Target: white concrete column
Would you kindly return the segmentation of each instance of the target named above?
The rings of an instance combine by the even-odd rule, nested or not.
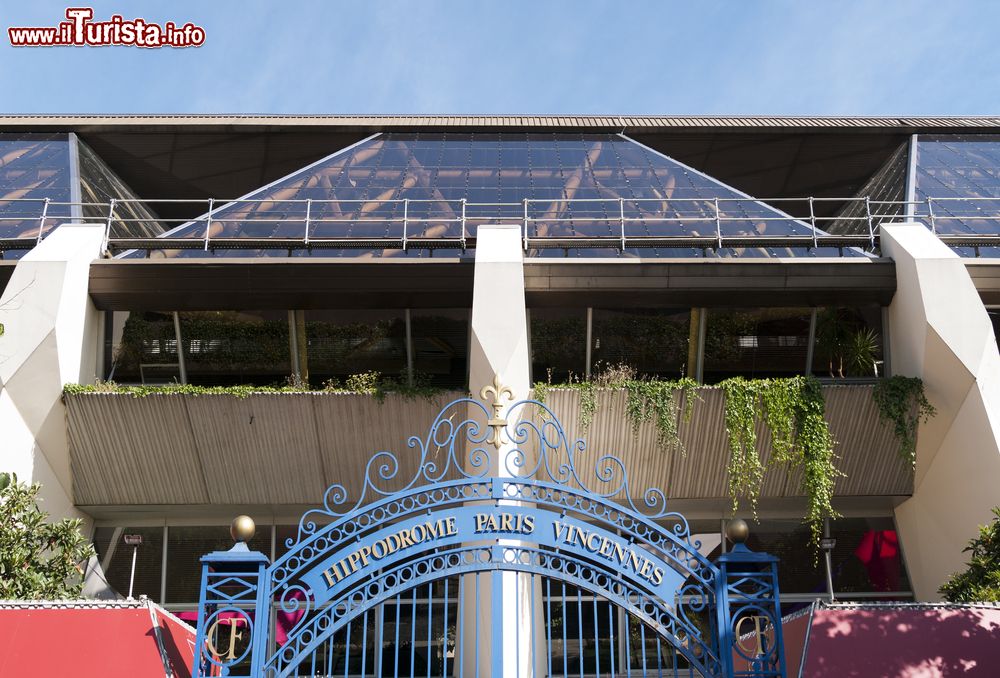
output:
[[[480,226],[477,235],[474,280],[474,297],[472,311],[472,340],[470,360],[470,390],[477,396],[482,387],[493,382],[494,376],[499,374],[504,384],[512,388],[517,399],[527,397],[529,386],[529,363],[524,286],[523,261],[519,226]]]
[[[977,533],[977,526],[991,520],[990,508],[1000,502],[1000,357],[989,317],[962,260],[922,225],[904,222],[881,227],[882,253],[896,260],[897,290],[888,310],[893,373],[922,378],[927,397],[938,413],[918,429],[914,494],[896,509],[895,514],[909,576],[918,602],[940,600],[937,590],[949,575],[964,568],[967,556],[962,550]]]
[[[74,508],[65,411],[62,400],[62,387],[68,383],[92,383],[97,377],[100,328],[99,315],[88,295],[90,263],[100,255],[104,231],[103,224],[70,224],[61,226],[20,260],[0,300],[0,320],[5,330],[0,339],[0,429],[3,433],[3,452],[0,456],[0,470],[16,473],[20,481],[42,483],[42,508],[55,519],[66,517],[87,517]]]
[[[470,365],[470,390],[474,397],[498,375],[502,384],[511,388],[516,400],[528,398],[530,369],[524,287],[523,256],[520,226],[497,226],[478,227],[475,266]],[[486,675],[490,671],[494,634],[501,634],[501,646],[504,650],[503,673],[504,678],[524,678],[544,674],[545,649],[540,582],[526,575],[506,572],[501,574],[501,589],[495,597],[489,574],[480,575],[478,602],[475,596],[475,581],[471,576],[463,578],[465,621],[462,652],[466,675],[475,675],[475,659],[478,653],[480,673]],[[505,478],[511,475],[504,461],[511,448],[508,442],[500,447],[493,473]],[[496,600],[500,601],[500,628],[492,628]],[[481,630],[478,652],[473,631],[477,614]],[[500,544],[517,545],[518,541],[502,540]],[[532,596],[536,602],[535,610],[531,608]],[[506,406],[501,415],[507,417]]]

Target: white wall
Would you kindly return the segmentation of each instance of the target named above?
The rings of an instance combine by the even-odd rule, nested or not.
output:
[[[90,262],[100,256],[104,225],[68,224],[60,227],[20,260],[0,300],[0,321],[6,330],[0,338],[0,428],[3,432],[0,471],[14,471],[21,481],[42,483],[41,507],[55,519],[65,517],[86,517],[73,507],[71,473],[62,389],[65,383],[92,383],[96,378],[101,320],[88,295]]]
[[[897,290],[889,309],[889,334],[893,373],[923,378],[926,395],[938,413],[918,429],[914,494],[896,509],[896,520],[913,589],[919,601],[939,600],[938,587],[953,573],[964,568],[968,554],[961,552],[978,527],[991,519],[990,507],[1000,504],[1000,357],[989,317],[962,260],[920,224],[897,224],[882,226],[881,243],[883,254],[896,262]]]

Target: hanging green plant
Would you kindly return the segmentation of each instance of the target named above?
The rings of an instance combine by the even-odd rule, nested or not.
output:
[[[697,393],[698,384],[692,379],[684,378],[676,381],[652,380],[630,380],[624,383],[627,394],[626,415],[632,425],[633,435],[637,433],[640,425],[652,420],[657,432],[657,442],[660,447],[666,450],[676,449],[686,456],[686,452],[679,436],[679,421],[689,421],[693,410],[694,403],[699,397]],[[680,410],[683,402],[683,412]]]
[[[580,381],[571,380],[567,383],[536,382],[533,387],[533,398],[544,405],[552,388],[579,391],[580,397],[578,420],[581,431],[586,434],[592,424],[599,406],[598,393],[621,389],[626,391],[626,416],[636,434],[641,424],[652,421],[656,427],[658,445],[665,450],[679,449],[682,454],[686,453],[680,440],[678,426],[680,421],[690,421],[695,401],[699,399],[697,392],[699,385],[693,379],[685,378],[677,380],[637,379],[634,369],[621,365],[601,365],[592,380]]]
[[[540,403],[545,404],[547,398],[550,385],[548,382],[539,381],[534,384],[533,389],[533,398]]]
[[[796,430],[796,406],[799,400],[801,387],[798,379],[770,379],[757,382],[763,405],[765,421],[770,431],[772,451],[771,463],[788,463],[792,461]]]
[[[738,510],[740,498],[744,497],[749,500],[754,517],[756,518],[756,508],[764,473],[764,468],[756,447],[757,437],[755,428],[759,390],[759,382],[746,380],[740,376],[723,381],[719,385],[725,396],[725,418],[727,435],[730,451],[730,458],[728,467],[729,491],[733,504],[734,513]]]
[[[781,464],[790,469],[801,465],[803,469],[802,490],[807,497],[808,507],[804,520],[809,525],[812,545],[818,547],[825,519],[838,517],[831,503],[836,478],[843,475],[834,466],[834,441],[825,418],[825,403],[819,382],[811,377],[795,377],[787,379],[748,380],[737,377],[718,384],[725,394],[725,418],[730,451],[729,474],[729,489],[734,512],[738,510],[741,498],[748,498],[754,517],[766,468],[757,449],[756,423],[761,415],[771,432],[771,452],[768,467]]]
[[[922,379],[897,375],[877,382],[873,390],[873,398],[882,420],[892,424],[896,436],[900,443],[900,455],[915,467],[916,455],[916,437],[918,425],[936,414],[936,410],[928,401],[925,394]]]
[[[723,381],[715,387],[723,390],[725,401],[725,423],[730,454],[727,467],[729,492],[736,513],[742,500],[748,500],[754,517],[766,470],[771,466],[782,465],[789,471],[798,466],[802,467],[802,490],[809,504],[803,520],[809,525],[813,545],[818,548],[824,521],[837,516],[832,501],[836,478],[843,475],[835,467],[835,443],[825,417],[825,403],[821,386],[815,378],[799,376],[779,379],[748,379],[737,377]],[[623,388],[626,393],[626,416],[635,435],[641,425],[652,422],[656,429],[658,445],[664,449],[685,451],[679,436],[679,422],[689,420],[701,387],[692,379],[668,380],[635,378],[634,372],[619,366],[606,367],[592,380],[555,384],[540,381],[534,385],[534,398],[543,404],[552,388],[573,389],[580,393],[579,423],[584,432],[591,426],[598,407],[598,393]],[[766,465],[758,447],[757,424],[762,421],[768,426],[771,444],[769,460]]]
[[[596,389],[593,382],[589,381],[585,381],[577,384],[577,389],[580,394],[580,402],[579,423],[581,431],[585,434],[588,431],[598,407]]]
[[[808,500],[808,506],[805,522],[810,526],[811,542],[818,549],[825,519],[840,517],[833,508],[832,502],[836,478],[845,476],[834,465],[834,441],[825,417],[825,402],[820,384],[814,377],[797,377],[793,380],[799,383],[799,396],[795,402],[796,443],[794,449],[798,452],[791,457],[791,466],[801,464],[803,468],[802,489]]]

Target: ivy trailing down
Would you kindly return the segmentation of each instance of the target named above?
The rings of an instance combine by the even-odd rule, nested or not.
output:
[[[728,468],[729,493],[733,501],[733,511],[738,510],[741,499],[748,499],[754,515],[767,467],[783,464],[788,470],[802,467],[802,489],[809,503],[805,519],[810,528],[813,543],[818,546],[825,518],[837,517],[832,502],[835,480],[841,474],[834,466],[834,442],[825,417],[825,403],[820,383],[812,377],[749,380],[739,377],[723,381],[715,387],[701,387],[691,379],[669,380],[637,379],[633,369],[623,366],[608,366],[589,381],[571,381],[565,384],[535,383],[534,397],[543,403],[552,388],[572,389],[580,393],[579,425],[585,433],[592,423],[598,405],[597,392],[606,389],[623,389],[626,393],[626,416],[635,435],[642,424],[652,422],[656,429],[658,445],[664,449],[685,451],[679,436],[679,422],[689,420],[700,388],[720,388],[725,396],[725,423],[730,453]],[[771,432],[771,448],[767,465],[758,450],[756,427],[761,418]]]
[[[664,449],[679,449],[682,454],[687,454],[679,437],[678,424],[680,420],[689,421],[692,413],[695,400],[700,399],[696,391],[698,384],[692,379],[684,378],[676,381],[646,380],[630,380],[624,384],[627,394],[626,413],[635,434],[641,424],[652,420],[657,432],[657,442]]]
[[[634,370],[621,366],[607,368],[591,381],[571,381],[567,384],[535,383],[535,398],[543,402],[552,388],[570,388],[581,392],[580,423],[583,432],[590,426],[597,408],[597,393],[603,389],[624,389],[627,395],[626,414],[635,434],[641,424],[652,421],[657,429],[658,444],[665,450],[678,449],[684,452],[678,433],[678,422],[689,418],[700,388],[720,388],[725,396],[725,423],[730,453],[728,468],[729,492],[736,512],[742,499],[748,500],[754,515],[766,470],[772,466],[783,465],[789,470],[802,468],[802,490],[809,500],[805,521],[809,525],[813,544],[818,546],[825,518],[837,518],[832,501],[836,478],[844,475],[835,467],[835,443],[825,417],[825,403],[820,382],[812,377],[801,376],[778,379],[746,379],[739,377],[726,380],[714,387],[700,387],[690,379],[675,380],[637,379]],[[883,420],[892,423],[902,456],[913,464],[918,423],[934,415],[934,409],[926,399],[921,380],[897,376],[879,381],[874,388],[873,397]],[[766,465],[757,447],[756,427],[762,419],[771,433],[771,444]]]
[[[802,489],[808,500],[808,507],[805,519],[810,528],[812,543],[818,547],[825,519],[838,517],[832,503],[835,479],[842,475],[834,465],[834,441],[825,418],[825,403],[819,382],[815,378],[799,376],[785,379],[748,380],[738,377],[721,382],[718,387],[724,390],[726,425],[730,448],[729,487],[734,512],[738,509],[741,496],[749,499],[754,515],[766,468],[757,450],[756,424],[761,414],[771,433],[771,448],[768,466],[782,464],[788,468],[801,467],[803,472]]]
[[[592,380],[577,381],[572,378],[567,384],[553,384],[546,382],[538,382],[533,385],[534,397],[537,401],[544,403],[551,388],[576,390],[580,395],[579,425],[582,432],[588,431],[598,407],[597,395],[599,391],[622,389],[626,391],[626,415],[635,434],[641,424],[652,421],[657,431],[657,442],[664,449],[678,449],[685,454],[678,432],[679,419],[689,420],[693,410],[694,401],[698,399],[697,391],[698,383],[691,379],[683,378],[678,380],[638,379],[634,369],[623,365],[602,368]]]
[[[756,448],[757,437],[755,428],[759,400],[760,382],[747,380],[741,377],[737,377],[723,381],[719,385],[725,396],[725,421],[730,453],[728,472],[729,494],[732,499],[734,512],[738,509],[740,497],[746,497],[750,502],[752,510],[756,516],[756,509],[765,470]]]
[[[882,420],[892,424],[896,436],[900,443],[900,453],[911,465],[915,465],[916,455],[916,436],[918,424],[926,421],[937,412],[926,398],[922,380],[914,377],[894,376],[880,381],[874,386],[873,397]]]

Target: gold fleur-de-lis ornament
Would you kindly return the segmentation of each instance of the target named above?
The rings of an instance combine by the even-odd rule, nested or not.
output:
[[[492,429],[486,442],[494,445],[498,450],[502,444],[502,432],[508,421],[500,415],[504,405],[504,398],[509,401],[513,400],[515,394],[510,387],[502,384],[500,375],[495,373],[493,383],[482,388],[480,394],[481,400],[489,403],[493,410],[493,414],[487,423]]]

